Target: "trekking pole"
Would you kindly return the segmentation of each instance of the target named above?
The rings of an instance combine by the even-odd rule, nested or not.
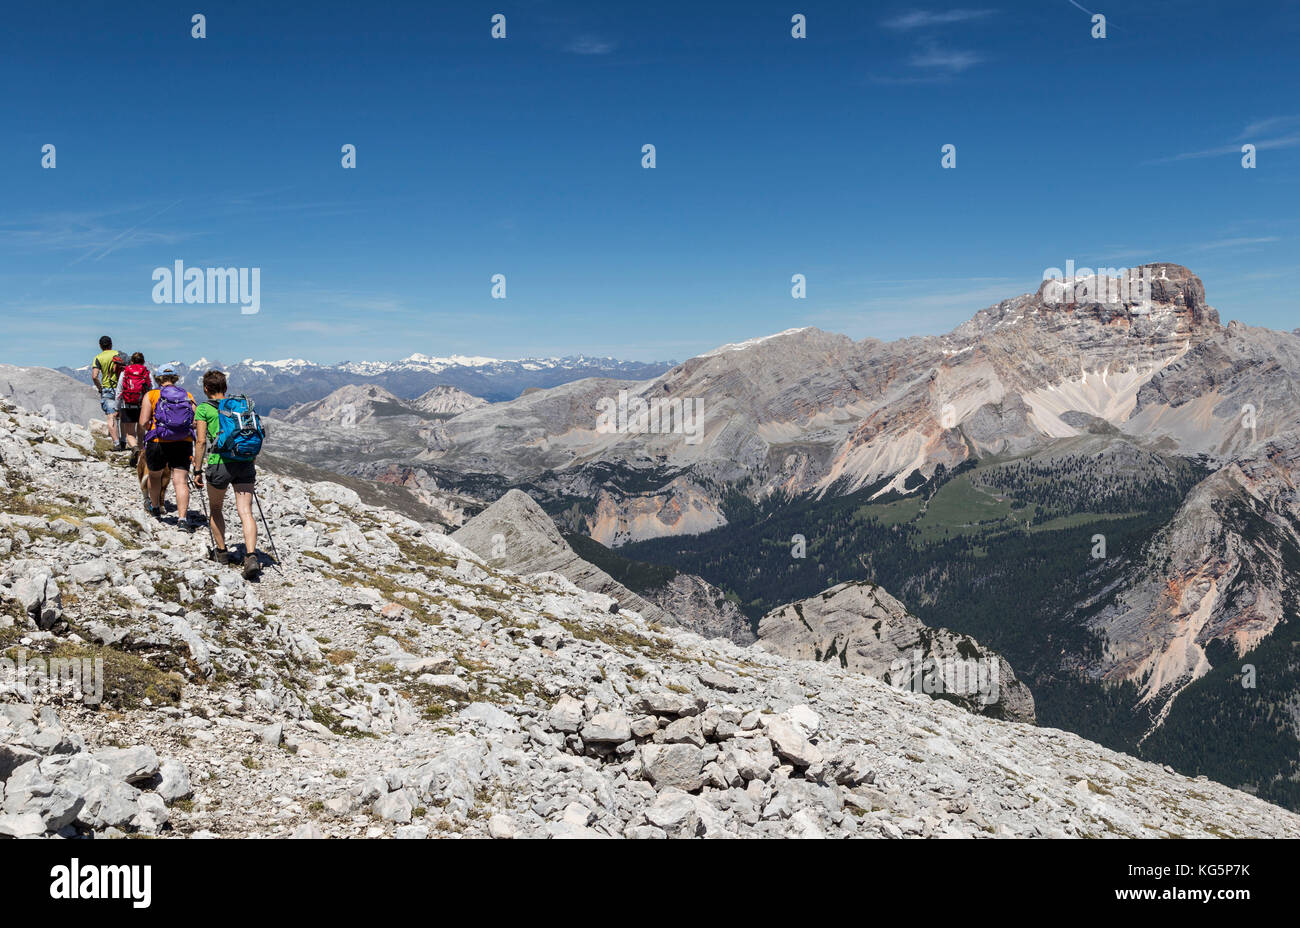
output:
[[[269,525],[261,505],[260,499],[254,489],[253,496],[265,528],[268,540],[270,542],[275,560],[275,566],[283,573],[282,567],[280,565],[280,560]]]
[[[192,489],[200,498],[201,506],[209,532],[210,540],[212,543],[212,550],[215,555],[217,549],[214,530],[208,508],[206,497],[206,484],[202,489],[195,484],[191,474],[189,481]]]

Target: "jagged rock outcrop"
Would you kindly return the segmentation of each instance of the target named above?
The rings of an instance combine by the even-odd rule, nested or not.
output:
[[[1222,462],[1250,454],[1275,435],[1294,429],[1300,417],[1300,338],[1294,334],[1247,326],[1234,322],[1193,341],[1188,350],[1145,383],[1137,393],[1132,414],[1122,426],[1127,433],[1153,439],[1167,449],[1186,454],[1206,454]]]
[[[642,591],[643,596],[672,617],[674,625],[708,638],[723,637],[742,645],[754,643],[756,637],[750,622],[736,604],[727,599],[722,591],[699,576],[678,572],[663,585]]]
[[[521,574],[552,572],[563,576],[580,588],[608,596],[627,608],[641,613],[649,620],[674,624],[672,617],[616,581],[605,572],[583,560],[570,548],[550,518],[532,498],[520,490],[511,490],[456,531],[451,538],[480,556],[489,564],[509,569]]]
[[[1220,468],[1194,487],[1172,520],[1153,539],[1130,570],[1122,591],[1096,609],[1082,607],[1090,614],[1089,627],[1103,634],[1107,645],[1103,657],[1094,663],[1093,671],[1105,679],[1136,682],[1145,701],[1155,701],[1158,718],[1183,688],[1212,667],[1206,652],[1215,641],[1224,644],[1233,658],[1246,654],[1291,617],[1300,601],[1300,581],[1293,570],[1300,561],[1300,500],[1295,489],[1300,470],[1300,432],[1277,434],[1253,451]],[[1288,698],[1279,693],[1279,708],[1300,725],[1300,713],[1287,707],[1300,693]]]
[[[677,574],[662,586],[642,595],[627,588],[600,568],[582,559],[564,539],[549,516],[525,492],[512,490],[453,533],[453,538],[493,564],[524,574],[553,572],[564,576],[580,588],[610,596],[624,608],[639,612],[648,620],[684,628],[707,637],[725,637],[743,644],[755,638],[747,620],[735,605],[726,601],[721,591],[696,576]]]
[[[834,663],[847,670],[871,675],[895,686],[944,698],[973,712],[1031,724],[1035,719],[1033,696],[1002,656],[965,635],[926,626],[880,586],[865,582],[852,582],[836,585],[816,596],[778,608],[761,618],[758,647],[791,658]]]

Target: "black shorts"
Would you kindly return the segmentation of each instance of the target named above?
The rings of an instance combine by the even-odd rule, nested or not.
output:
[[[125,423],[138,424],[141,410],[140,406],[131,407],[125,406],[119,406],[118,412],[121,421]]]
[[[193,446],[193,441],[171,441],[167,442],[151,441],[146,444],[146,467],[153,472],[161,471],[168,467],[189,472]]]
[[[208,465],[204,472],[208,484],[212,487],[219,490],[225,489],[233,484],[237,491],[252,491],[257,477],[254,462],[234,461],[229,461],[222,459],[216,463]]]

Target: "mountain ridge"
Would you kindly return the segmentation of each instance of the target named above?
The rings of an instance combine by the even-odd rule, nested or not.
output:
[[[1080,433],[1057,415],[1072,410],[1122,423],[1134,409],[1140,389],[1196,341],[1224,332],[1198,278],[1180,265],[1156,264],[1148,268],[1157,274],[1146,300],[1057,306],[1043,302],[1047,286],[982,310],[948,335],[915,337],[887,343],[838,335],[807,327],[727,346],[686,361],[653,380],[632,385],[577,382],[500,407],[475,412],[449,427],[450,444],[437,461],[451,471],[490,467],[516,481],[548,477],[561,493],[566,482],[596,462],[670,469],[699,487],[750,482],[749,494],[850,492],[890,476],[880,492],[897,491],[914,471],[928,477],[939,463],[951,468],[972,455],[1022,449],[1039,440]],[[679,433],[598,433],[598,404],[623,388],[647,403],[702,396],[708,409],[702,441],[691,444]],[[616,540],[612,527],[594,536],[606,544]],[[508,416],[512,427],[498,429]]]
[[[547,387],[590,376],[615,374],[633,379],[654,376],[669,368],[672,362],[632,362],[609,358],[570,357],[510,360],[457,356],[441,358],[415,354],[395,362],[345,362],[331,366],[300,359],[261,361],[246,359],[231,365],[204,358],[178,365],[184,383],[194,389],[208,367],[221,368],[241,391],[258,398],[261,409],[270,412],[317,400],[341,387],[372,384],[389,390],[402,399],[412,399],[439,386],[452,386],[493,403],[515,398],[528,389]],[[89,365],[77,369],[61,367],[57,371],[89,383]],[[160,359],[155,352],[145,351],[153,367],[169,359]]]

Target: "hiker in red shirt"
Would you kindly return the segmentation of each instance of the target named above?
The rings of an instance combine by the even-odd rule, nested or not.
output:
[[[136,467],[138,458],[141,434],[139,424],[141,410],[144,398],[151,389],[151,376],[145,364],[145,357],[141,352],[135,352],[130,357],[130,364],[124,368],[118,381],[117,407],[121,431],[131,452],[130,467]]]

